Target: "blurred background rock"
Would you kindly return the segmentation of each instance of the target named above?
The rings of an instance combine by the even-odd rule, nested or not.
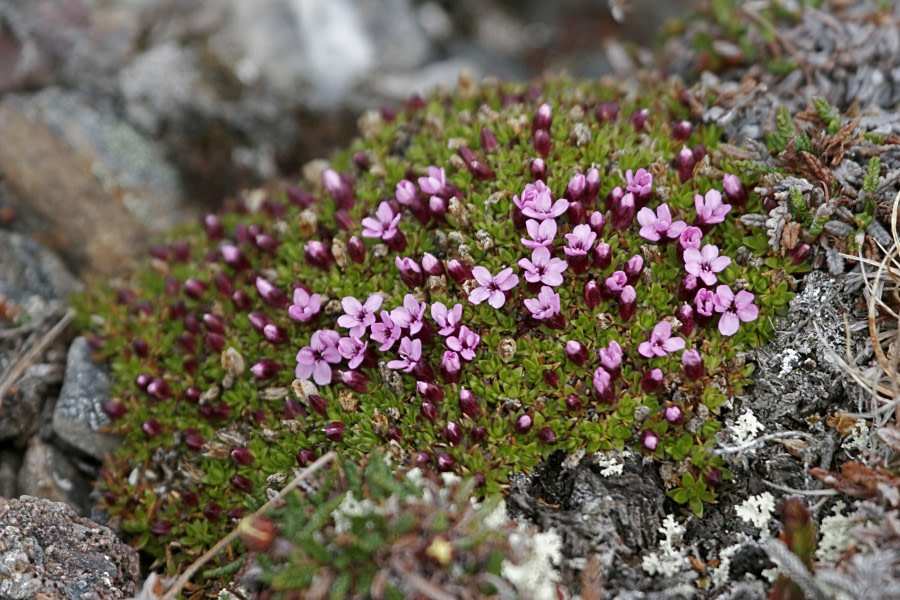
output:
[[[306,160],[327,155],[355,134],[357,114],[368,107],[396,106],[411,94],[455,85],[459,72],[517,80],[559,70],[592,78],[621,69],[621,42],[650,45],[667,18],[685,10],[688,1],[524,0],[123,0],[0,0],[0,224],[30,233],[59,252],[69,267],[87,278],[121,273],[152,236],[219,204],[228,195],[281,174],[293,174]]]

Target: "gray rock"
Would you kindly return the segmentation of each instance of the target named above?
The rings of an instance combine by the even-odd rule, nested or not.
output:
[[[52,423],[53,431],[59,439],[67,445],[98,460],[102,460],[105,454],[115,451],[120,443],[119,437],[111,434],[102,432],[102,428],[110,424],[110,420],[100,407],[109,397],[110,382],[106,371],[103,366],[91,360],[91,350],[85,338],[77,338],[70,347],[67,362],[64,382],[54,411]]]
[[[61,299],[80,288],[80,284],[57,256],[30,238],[19,234],[0,230],[0,295],[8,297],[14,301],[23,302],[33,295],[48,299]]]
[[[26,600],[34,598],[45,600],[110,600],[130,598],[137,592],[140,578],[138,554],[133,549],[124,544],[107,528],[77,516],[68,505],[26,496],[16,499],[0,502],[0,597],[11,600]]]
[[[37,497],[56,502],[63,502],[71,506],[79,513],[83,513],[87,504],[87,492],[90,488],[89,482],[66,457],[64,453],[35,436],[30,441],[17,477],[18,481],[17,494]]]
[[[0,407],[0,441],[12,441],[14,445],[24,445],[24,440],[39,428],[41,411],[54,386],[58,385],[62,378],[62,366],[50,363],[41,363],[30,366],[13,384],[13,390],[6,394]],[[0,353],[0,374],[12,363],[12,357],[6,353]]]

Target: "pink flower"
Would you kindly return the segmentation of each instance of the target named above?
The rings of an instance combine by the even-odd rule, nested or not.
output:
[[[341,302],[345,314],[338,318],[338,325],[349,329],[349,334],[354,337],[362,337],[366,331],[376,320],[375,313],[380,307],[383,301],[382,295],[375,293],[369,296],[364,304],[360,303],[357,299],[351,296],[344,297]]]
[[[364,360],[367,347],[367,343],[358,338],[352,336],[341,337],[338,343],[338,350],[341,356],[348,361],[348,367],[353,370]]]
[[[526,184],[521,200],[516,196],[512,199],[525,216],[540,221],[557,218],[568,210],[568,200],[562,199],[553,202],[551,191],[541,180],[533,184]]]
[[[297,364],[295,374],[298,379],[307,380],[312,376],[317,385],[326,385],[332,381],[332,371],[329,363],[333,364],[340,362],[341,356],[338,347],[340,336],[335,330],[318,330],[312,334],[310,345],[301,349],[296,356]]]
[[[648,341],[643,342],[639,344],[638,353],[647,358],[651,358],[655,356],[663,357],[673,352],[684,349],[685,345],[684,339],[676,337],[671,337],[671,324],[667,321],[661,321],[655,325]]]
[[[694,248],[685,249],[683,257],[685,264],[685,270],[689,273],[701,279],[705,285],[710,286],[716,283],[717,279],[716,273],[720,272],[726,268],[731,262],[730,258],[726,256],[719,256],[719,250],[717,246],[713,244],[705,244],[701,251]]]
[[[632,193],[637,197],[644,198],[649,198],[652,192],[652,183],[653,179],[651,174],[641,167],[633,175],[630,169],[626,171],[625,175],[627,184],[625,190]]]
[[[412,340],[408,337],[403,337],[400,342],[399,351],[400,359],[391,361],[387,363],[387,367],[394,370],[402,370],[405,372],[411,372],[417,367],[422,355],[422,341],[417,339]]]
[[[480,336],[474,332],[470,330],[467,326],[463,325],[460,330],[458,336],[451,336],[447,338],[447,345],[449,349],[458,353],[466,362],[470,361],[474,358],[476,350],[480,342]]]
[[[506,300],[505,292],[515,287],[519,283],[518,276],[512,273],[512,268],[507,268],[500,271],[495,278],[486,268],[481,266],[477,266],[472,269],[472,274],[479,285],[469,293],[468,300],[477,305],[487,300],[490,306],[497,309],[503,306]]]
[[[620,345],[615,341],[611,341],[607,348],[600,348],[598,352],[599,354],[601,364],[605,369],[611,373],[617,373],[620,369],[623,357],[623,351]]]
[[[429,166],[427,170],[428,174],[426,177],[420,177],[418,180],[419,187],[425,194],[441,196],[446,184],[445,172],[443,168],[439,168],[434,166]]]
[[[392,320],[388,311],[382,310],[380,314],[381,323],[374,323],[371,327],[371,339],[381,344],[378,350],[385,351],[389,350],[402,335],[402,328]]]
[[[604,280],[603,293],[605,297],[610,298],[617,296],[628,283],[628,279],[627,274],[623,271],[616,271]]]
[[[545,285],[541,289],[537,299],[531,298],[523,300],[525,305],[534,318],[542,321],[551,319],[560,313],[561,306],[559,294],[554,292],[552,288]]]
[[[440,328],[438,332],[440,335],[447,336],[453,334],[457,329],[460,324],[462,315],[462,305],[458,303],[450,310],[441,302],[433,302],[430,311],[433,319]]]
[[[716,190],[712,189],[706,192],[705,197],[697,194],[694,199],[698,225],[711,225],[723,222],[726,214],[730,211],[731,206],[722,202],[721,194]]]
[[[565,235],[569,247],[564,248],[564,251],[567,256],[583,256],[587,255],[598,235],[591,229],[590,225],[578,225],[574,227],[571,233]]]
[[[702,288],[695,293],[694,303],[698,314],[708,317],[712,316],[714,308],[714,293],[706,288]]]
[[[683,251],[684,250],[691,248],[699,249],[701,245],[701,241],[703,234],[702,230],[700,228],[693,226],[687,226],[679,236],[679,244]]]
[[[736,296],[727,285],[721,285],[716,288],[713,304],[716,311],[722,313],[718,326],[720,333],[725,336],[735,335],[741,322],[750,322],[758,318],[758,308],[753,304],[754,294],[744,290],[739,291]]]
[[[321,297],[318,293],[310,295],[307,291],[302,288],[296,288],[293,293],[293,303],[288,309],[288,313],[290,317],[303,323],[309,322],[312,319],[319,313],[321,305]]]
[[[650,208],[644,207],[637,214],[637,219],[642,228],[639,231],[639,235],[644,238],[651,241],[659,241],[664,236],[670,239],[678,238],[686,228],[687,224],[683,221],[672,222],[672,217],[668,205],[663,202],[656,210],[655,214]]]
[[[526,281],[534,283],[539,282],[551,286],[556,286],[562,284],[563,280],[562,273],[568,266],[566,262],[555,257],[551,258],[549,250],[543,246],[539,246],[533,250],[531,261],[525,258],[519,260],[518,264],[523,270]]]
[[[448,350],[443,353],[441,361],[441,366],[444,372],[452,375],[458,373],[461,369],[461,363],[459,354],[457,352]]]
[[[521,238],[522,244],[531,249],[539,247],[547,247],[551,246],[557,232],[557,222],[553,219],[546,219],[542,221],[538,221],[534,219],[529,219],[526,223],[526,229],[531,239]]]
[[[400,204],[406,206],[410,206],[415,203],[417,196],[417,192],[414,185],[411,181],[404,179],[397,183],[395,193],[395,197]]]
[[[403,306],[393,309],[390,314],[391,320],[397,325],[403,328],[409,328],[411,336],[422,330],[426,303],[419,303],[412,294],[406,294],[403,302]]]
[[[376,211],[377,219],[371,217],[367,217],[362,220],[363,229],[362,236],[369,238],[380,238],[384,240],[392,239],[398,232],[397,225],[402,217],[399,213],[395,215],[393,210],[387,202],[381,202]]]
[[[595,390],[602,401],[610,404],[614,398],[613,376],[602,367],[597,367],[593,374],[592,381]]]

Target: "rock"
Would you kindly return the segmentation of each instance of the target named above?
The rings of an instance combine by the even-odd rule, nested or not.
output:
[[[47,299],[64,299],[71,293],[79,289],[81,285],[57,256],[33,240],[21,234],[0,230],[0,296],[5,296],[18,303],[22,303],[32,296],[37,296]]]
[[[90,348],[86,338],[80,337],[72,343],[68,355],[64,382],[54,411],[52,423],[53,431],[62,442],[80,452],[101,461],[105,454],[115,451],[121,442],[119,437],[100,430],[110,424],[110,420],[100,407],[109,397],[110,382],[106,370],[99,364],[92,361]]]
[[[32,496],[56,502],[63,502],[71,506],[79,513],[83,513],[87,503],[87,492],[90,488],[89,482],[66,457],[64,453],[35,436],[31,439],[18,475],[17,494]]]
[[[20,199],[48,219],[46,238],[79,273],[105,275],[121,272],[142,250],[149,234],[160,233],[193,214],[180,200],[181,190],[178,175],[166,161],[161,147],[115,116],[115,111],[90,95],[53,88],[47,88],[36,94],[7,96],[0,105],[0,172]]]
[[[26,496],[8,501],[0,500],[0,597],[11,600],[26,600],[36,598],[44,600],[109,600],[130,598],[137,592],[140,578],[138,556],[136,551],[124,544],[107,528],[80,517],[68,505]]]

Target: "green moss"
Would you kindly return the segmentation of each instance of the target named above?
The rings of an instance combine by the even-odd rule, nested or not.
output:
[[[691,489],[675,495],[696,511],[716,494],[705,475],[723,468],[720,460],[706,453],[720,424],[714,419],[725,400],[748,384],[749,370],[733,362],[735,356],[772,336],[771,320],[791,296],[783,275],[797,269],[777,256],[760,271],[735,261],[720,276],[720,283],[754,292],[760,315],[729,338],[718,333],[715,318],[686,337],[688,346],[702,352],[707,374],[696,382],[684,377],[678,353],[646,360],[636,351],[657,322],[672,315],[682,303],[675,298],[684,269],[673,244],[657,245],[640,238],[637,225],[617,232],[608,224],[600,237],[612,247],[612,266],[575,274],[570,267],[558,289],[567,326],[558,330],[530,319],[522,299],[536,296],[521,282],[500,310],[466,301],[472,283],[461,285],[445,275],[412,292],[426,303],[463,304],[463,323],[482,337],[474,361],[464,364],[459,383],[434,382],[445,393],[435,423],[423,418],[413,376],[376,366],[358,369],[370,379],[364,394],[337,384],[317,387],[325,406],[322,414],[292,388],[295,356],[317,329],[337,329],[340,299],[383,293],[385,310],[401,305],[409,289],[401,280],[393,259],[432,253],[444,263],[453,257],[496,273],[530,254],[518,240],[527,234],[513,223],[512,195],[522,193],[535,155],[530,122],[539,103],[548,102],[553,112],[547,183],[558,198],[572,175],[596,166],[601,176],[600,194],[589,202],[603,212],[603,199],[616,186],[625,186],[624,170],[648,167],[654,175],[652,209],[664,198],[678,220],[694,221],[694,195],[721,188],[721,171],[736,173],[751,190],[759,172],[741,171],[715,151],[720,131],[696,124],[687,141],[673,140],[670,124],[688,115],[673,89],[661,84],[633,100],[604,85],[560,80],[529,87],[503,84],[431,97],[424,108],[403,110],[394,120],[369,119],[363,136],[331,160],[332,167],[353,177],[352,232],[336,227],[334,203],[318,181],[306,182],[316,201],[303,212],[294,188],[273,186],[250,192],[220,219],[225,234],[221,242],[194,226],[176,234],[190,256],[157,261],[139,272],[124,290],[96,290],[81,300],[81,317],[103,340],[103,353],[112,364],[115,399],[127,409],[114,428],[125,437],[123,447],[105,467],[105,506],[133,544],[156,559],[154,566],[174,572],[216,541],[232,520],[259,507],[307,457],[333,449],[352,460],[384,447],[398,462],[412,463],[418,456],[432,467],[440,453],[453,458],[456,473],[478,476],[484,495],[502,490],[512,473],[533,468],[553,450],[633,448],[691,474]],[[359,235],[361,218],[373,215],[379,203],[393,198],[398,180],[423,176],[429,166],[441,166],[462,197],[463,211],[423,226],[407,211],[399,224],[409,243],[401,254],[367,240],[364,263],[343,259],[325,269],[308,265],[303,248],[312,239],[345,249],[350,235]],[[636,253],[645,256],[645,272],[634,284],[638,295],[636,316],[623,321],[613,299],[589,309],[582,296],[588,279],[602,281]],[[253,283],[261,275],[286,294],[299,283],[323,296],[323,311],[313,323],[301,323],[261,301]],[[598,401],[590,377],[599,363],[594,353],[615,339],[626,353],[613,404]],[[741,246],[754,249],[754,232],[743,229],[737,208],[703,237],[733,259]],[[709,164],[682,183],[672,163],[679,150],[702,142],[710,154]],[[496,176],[485,181],[472,176],[448,141],[461,139]],[[251,328],[249,313],[258,312],[287,332],[286,343],[273,343]],[[202,315],[215,314],[224,326],[222,349],[232,348],[244,359],[244,371],[217,348]],[[222,263],[218,249],[223,240],[238,244],[251,266],[237,270]],[[171,397],[153,397],[134,384],[142,373],[167,381]],[[567,359],[563,348],[569,339],[584,342],[592,358],[582,367]],[[611,122],[599,122],[592,111],[598,102],[619,99],[619,117]],[[667,377],[659,391],[644,393],[639,380],[651,368],[661,368]],[[446,344],[440,335],[423,349],[423,357],[436,373]],[[457,401],[462,387],[476,394],[481,412],[473,417],[462,413]],[[246,369],[266,358],[282,368],[273,378],[259,379]],[[223,280],[248,296],[252,308],[239,308],[220,288]],[[664,420],[663,409],[674,402],[686,412],[683,424]],[[642,107],[651,111],[644,132],[637,131],[628,117]],[[449,421],[461,426],[462,442],[447,442],[442,429]],[[642,432],[654,431],[662,440],[652,452],[639,445]],[[496,150],[481,149],[481,128],[489,128],[499,141]],[[195,298],[184,294],[183,283],[191,277],[207,284]],[[328,440],[324,427],[337,421],[346,427],[341,441]],[[260,250],[252,239],[265,233],[279,242],[276,250]],[[562,216],[556,240],[558,257],[571,226]],[[253,458],[248,465],[233,460],[231,450],[245,447]],[[524,414],[534,419],[529,431],[518,431],[515,421]],[[565,404],[570,393],[581,397],[582,406],[573,410]],[[147,435],[145,424],[155,418],[162,433]],[[500,351],[508,339],[517,340],[514,356]],[[368,167],[355,166],[353,154],[364,153]],[[377,354],[382,363],[397,358],[394,350]],[[135,349],[136,337],[147,343],[146,355]],[[481,426],[488,432],[483,442],[472,434]],[[746,209],[760,211],[758,197]]]

